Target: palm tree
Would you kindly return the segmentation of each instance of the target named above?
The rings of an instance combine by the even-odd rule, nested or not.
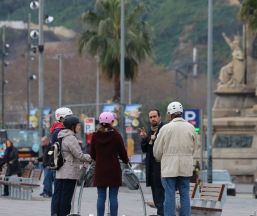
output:
[[[257,30],[257,1],[255,0],[243,0],[243,3],[240,12],[240,19],[249,25],[251,29],[256,30]]]
[[[82,19],[85,29],[79,39],[79,52],[82,53],[87,50],[92,56],[98,56],[99,62],[99,66],[108,79],[114,81],[114,92],[113,101],[118,102],[120,97],[120,22],[120,0],[97,0],[96,2],[94,11],[88,11],[82,14]],[[137,72],[138,66],[141,61],[151,54],[151,46],[149,34],[146,22],[142,18],[142,13],[144,8],[142,4],[134,5],[127,9],[125,23],[126,28],[125,37],[125,78],[129,80],[133,80]]]

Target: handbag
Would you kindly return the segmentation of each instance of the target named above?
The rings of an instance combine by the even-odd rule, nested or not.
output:
[[[140,184],[139,180],[131,168],[129,167],[130,168],[125,168],[123,171],[122,176],[123,174],[123,180],[127,187],[131,190],[138,190],[139,188],[139,184]]]

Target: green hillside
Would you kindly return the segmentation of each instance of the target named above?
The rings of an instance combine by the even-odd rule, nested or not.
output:
[[[177,50],[179,45],[179,38],[186,27],[190,26],[191,31],[186,34],[186,39],[194,46],[198,48],[200,67],[202,71],[206,71],[207,35],[207,17],[208,1],[196,0],[144,0],[146,7],[146,12],[144,16],[149,23],[153,30],[153,41],[154,51],[153,55],[156,63],[166,65],[164,66],[172,67],[174,59],[179,58]],[[241,33],[241,27],[237,18],[237,14],[239,10],[239,6],[231,6],[225,1],[215,1],[214,10],[214,71],[217,73],[220,67],[228,61],[230,57],[230,52],[221,35],[224,30],[228,36],[232,36],[237,33]],[[62,25],[80,32],[80,27],[79,18],[81,13],[87,9],[93,7],[95,1],[89,0],[45,0],[45,13],[55,17],[55,21],[53,25]],[[22,20],[26,22],[28,13],[32,13],[32,18],[35,23],[37,22],[37,11],[30,10],[29,6],[30,0],[0,0],[0,20]],[[191,58],[191,50],[185,51],[188,55],[187,58]],[[130,3],[138,2],[130,0]],[[181,63],[183,64],[184,59],[181,59]]]

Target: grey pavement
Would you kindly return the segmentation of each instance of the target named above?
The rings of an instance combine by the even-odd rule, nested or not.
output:
[[[22,216],[50,216],[50,199],[40,197],[39,194],[42,189],[41,187],[33,192],[33,199],[30,201],[28,201],[9,199],[5,197],[0,197],[0,216],[13,216],[17,215]],[[235,197],[228,196],[225,204],[222,216],[248,216],[253,215],[254,211],[257,210],[257,200],[252,197],[251,192],[252,185],[238,185],[238,195]],[[142,204],[140,195],[138,191],[131,191],[124,187],[121,187],[119,193],[119,216],[143,216]],[[82,207],[81,216],[87,216],[90,214],[96,215],[96,198],[97,196],[95,188],[84,188],[82,203]],[[151,200],[151,196],[150,189],[146,188],[143,182],[142,185],[146,201],[147,200]],[[157,213],[154,208],[147,207],[147,213],[148,215]],[[78,189],[76,195],[78,195]]]

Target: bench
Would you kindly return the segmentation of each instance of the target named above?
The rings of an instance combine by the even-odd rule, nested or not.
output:
[[[39,182],[42,174],[42,170],[38,169],[33,169],[30,173],[30,177],[20,177],[12,176],[3,178],[5,179],[0,180],[0,185],[5,185],[9,186],[9,196],[12,198],[20,199],[31,200],[32,196],[33,189],[40,186]],[[28,175],[29,171],[27,172],[25,172],[23,176],[24,176]]]
[[[198,199],[194,199],[194,201],[191,206],[192,211],[192,215],[196,216],[201,215],[205,215],[220,216],[222,213],[223,206],[226,198],[226,188],[224,184],[212,184],[204,183],[201,185],[200,196]]]

